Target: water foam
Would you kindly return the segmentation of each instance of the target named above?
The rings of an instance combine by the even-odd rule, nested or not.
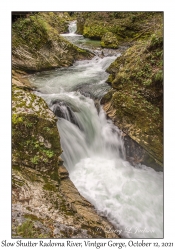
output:
[[[61,112],[65,112],[65,116],[59,118],[57,123],[60,135],[63,152],[62,156],[65,162],[64,163],[69,171],[71,179],[81,194],[93,204],[99,212],[104,214],[115,226],[116,228],[121,230],[121,236],[129,238],[159,238],[163,237],[163,174],[145,166],[132,167],[125,159],[125,154],[122,140],[118,128],[113,125],[111,121],[107,120],[104,112],[101,107],[97,110],[92,99],[80,93],[91,93],[97,97],[99,94],[96,89],[104,85],[107,77],[106,68],[114,58],[99,58],[95,57],[90,61],[77,62],[71,67],[67,69],[63,69],[37,74],[31,78],[34,84],[40,91],[39,95],[42,96],[53,111],[60,102],[64,102]],[[71,120],[71,113],[76,121],[72,124]]]

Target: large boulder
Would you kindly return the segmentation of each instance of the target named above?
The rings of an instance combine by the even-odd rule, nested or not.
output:
[[[111,48],[115,49],[118,48],[118,43],[119,45],[116,35],[111,32],[109,32],[105,33],[102,37],[101,42],[101,46],[107,48]]]

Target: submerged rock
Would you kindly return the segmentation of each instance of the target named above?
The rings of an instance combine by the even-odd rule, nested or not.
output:
[[[51,108],[56,116],[60,118],[63,118],[69,121],[74,124],[82,130],[83,130],[83,126],[79,123],[75,115],[76,112],[80,112],[81,111],[77,108],[76,108],[70,103],[66,101],[60,100],[55,100],[50,104]]]

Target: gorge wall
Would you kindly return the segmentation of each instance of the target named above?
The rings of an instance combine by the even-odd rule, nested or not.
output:
[[[111,90],[103,97],[101,102],[107,114],[123,132],[124,139],[126,148],[127,158],[132,164],[142,163],[152,167],[160,171],[163,165],[163,13],[155,12],[86,12],[84,13],[77,13],[78,27],[78,32],[89,38],[101,40],[101,45],[106,47],[115,48],[121,45],[125,44],[128,48],[122,56],[116,59],[106,71],[110,74],[107,81],[111,86]]]

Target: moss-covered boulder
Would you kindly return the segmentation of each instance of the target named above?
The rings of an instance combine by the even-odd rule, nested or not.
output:
[[[127,50],[121,57],[117,58],[115,62],[111,64],[107,70],[110,74],[108,81],[113,87],[103,98],[102,102],[107,113],[114,121],[118,126],[121,129],[146,150],[149,154],[161,167],[163,163],[163,39],[161,25],[160,29],[155,32],[148,41],[139,42]]]
[[[80,12],[76,13],[77,17],[77,32],[89,38],[93,39],[97,39],[101,40],[104,35],[108,32],[111,32],[117,37],[119,44],[123,44],[125,42],[129,42],[134,41],[138,39],[144,39],[149,37],[157,28],[158,25],[163,22],[163,14],[159,12]]]
[[[58,164],[58,157],[62,152],[59,139],[59,135],[57,129],[55,125],[56,121],[52,111],[49,110],[45,102],[41,98],[36,96],[28,91],[13,86],[12,91],[12,138],[13,160],[13,165],[21,165],[21,164],[48,174],[54,178],[57,178]]]
[[[22,18],[13,23],[12,28],[12,65],[13,69],[18,69],[30,72],[33,71],[38,71],[60,67],[64,67],[72,65],[75,60],[87,59],[93,57],[92,53],[85,50],[81,49],[70,43],[60,36],[60,32],[64,31],[68,26],[68,20],[62,18],[56,13],[51,12],[45,13],[35,13],[37,14],[30,15],[26,18]]]
[[[101,46],[107,48],[112,48],[114,49],[118,48],[118,41],[116,36],[112,32],[109,32],[105,33],[102,37],[101,42]]]

